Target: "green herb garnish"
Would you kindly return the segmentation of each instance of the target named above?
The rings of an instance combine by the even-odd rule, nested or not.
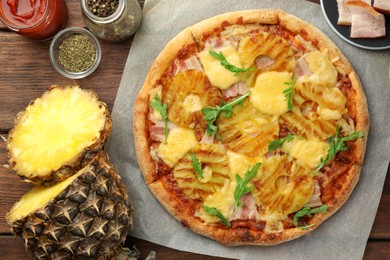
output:
[[[218,134],[218,129],[216,125],[214,125],[214,123],[218,116],[222,111],[225,111],[225,117],[230,117],[232,113],[233,106],[238,105],[236,104],[242,105],[244,99],[249,96],[251,92],[249,90],[247,93],[229,103],[222,104],[222,107],[218,106],[214,108],[203,108],[202,111],[204,114],[205,119],[209,122],[207,122],[207,127],[206,132],[209,136],[214,133],[217,138],[217,139],[221,140],[221,138]]]
[[[249,181],[255,177],[257,173],[259,168],[262,164],[261,163],[257,163],[251,168],[253,169],[248,168],[248,170],[245,174],[245,178],[243,180],[239,174],[236,174],[237,185],[235,190],[234,193],[234,197],[235,201],[234,210],[235,211],[238,206],[242,206],[244,204],[240,201],[243,196],[244,195],[252,191],[253,187],[254,186],[248,186]]]
[[[284,92],[282,92],[285,97],[285,100],[287,100],[288,107],[288,111],[291,111],[292,109],[293,86],[294,86],[296,82],[296,78],[294,76],[291,81],[285,82],[283,83],[286,84],[288,86],[287,88],[282,91]]]
[[[344,144],[344,142],[354,140],[358,138],[363,138],[364,136],[362,131],[353,132],[353,133],[347,136],[340,138],[339,129],[338,125],[336,128],[336,135],[334,135],[330,138],[329,143],[329,148],[328,153],[325,159],[321,159],[321,162],[317,167],[314,172],[314,174],[316,173],[325,166],[327,162],[331,160],[339,151],[345,151],[349,148]]]
[[[282,146],[286,141],[291,141],[294,137],[294,135],[290,134],[289,133],[286,137],[277,139],[269,143],[268,150],[268,152],[271,152]]]
[[[221,61],[221,65],[225,67],[228,70],[235,73],[233,74],[237,77],[238,73],[247,73],[256,69],[257,68],[240,68],[228,62],[225,56],[220,52],[219,53],[210,50],[209,53],[210,55],[216,59]]]
[[[220,219],[220,223],[221,223],[226,226],[229,227],[231,226],[231,224],[223,215],[217,208],[213,207],[208,207],[204,205],[202,207],[209,215],[216,216]]]
[[[310,218],[311,218],[313,214],[326,212],[329,208],[329,206],[325,204],[321,206],[316,208],[312,208],[308,206],[303,207],[302,209],[295,213],[293,220],[293,224],[298,227],[298,222],[302,217],[307,216]],[[304,228],[306,228],[311,226],[313,225],[308,225],[310,226],[304,226]]]
[[[204,177],[202,173],[202,163],[200,163],[198,159],[194,153],[193,152],[191,153],[190,154],[192,161],[191,165],[192,165],[195,170],[196,173],[199,179],[204,179]]]
[[[165,138],[164,143],[165,145],[167,141],[168,131],[168,125],[167,108],[167,104],[163,104],[161,100],[158,96],[157,94],[156,94],[153,101],[151,103],[152,108],[156,109],[160,114],[163,118],[164,122],[164,132]]]

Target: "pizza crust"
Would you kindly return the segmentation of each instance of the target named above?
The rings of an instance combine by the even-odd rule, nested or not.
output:
[[[214,239],[223,244],[232,246],[241,245],[274,245],[297,238],[313,230],[338,210],[348,198],[359,179],[366,146],[366,139],[357,139],[356,144],[355,155],[358,162],[347,171],[345,182],[336,193],[335,200],[331,201],[330,210],[322,214],[315,214],[308,224],[316,224],[308,229],[298,228],[290,228],[280,233],[268,234],[247,229],[227,229],[205,224],[199,218],[194,216],[192,211],[183,207],[174,195],[170,193],[159,178],[156,164],[150,154],[148,126],[149,100],[149,92],[177,57],[177,53],[183,46],[194,43],[201,45],[205,37],[221,26],[231,24],[251,24],[255,23],[266,24],[279,24],[291,32],[304,36],[306,40],[313,42],[318,50],[328,53],[329,60],[335,60],[334,64],[343,74],[348,75],[355,93],[354,99],[356,106],[356,129],[361,129],[366,137],[368,136],[369,122],[369,117],[366,99],[359,79],[351,65],[334,43],[323,33],[319,29],[295,16],[288,14],[281,10],[248,10],[229,13],[207,19],[185,29],[170,41],[158,56],[150,69],[143,86],[136,100],[134,111],[134,134],[136,154],[140,169],[145,179],[147,185],[153,194],[170,214],[176,218],[183,225],[200,234]]]

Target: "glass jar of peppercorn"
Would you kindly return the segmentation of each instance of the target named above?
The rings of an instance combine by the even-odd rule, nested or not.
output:
[[[131,37],[137,30],[141,22],[142,14],[140,6],[137,0],[80,0],[84,19],[89,30],[100,39],[110,41],[117,42],[125,40]]]

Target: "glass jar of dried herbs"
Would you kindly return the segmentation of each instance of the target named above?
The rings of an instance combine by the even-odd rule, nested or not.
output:
[[[93,43],[87,35],[81,34],[73,34],[63,40],[63,41],[59,46],[59,57],[58,55],[59,62],[67,71],[74,72],[82,72],[87,70],[91,67],[95,60],[96,55],[96,51],[95,47]]]
[[[53,39],[50,45],[50,60],[55,70],[64,76],[73,79],[79,79],[87,77],[95,71],[99,65],[102,54],[99,41],[89,30],[78,27],[71,27],[60,31]]]
[[[141,23],[142,13],[140,6],[137,0],[80,0],[83,16],[87,26],[91,32],[99,38],[103,40],[116,42],[125,40],[131,37],[136,31]]]

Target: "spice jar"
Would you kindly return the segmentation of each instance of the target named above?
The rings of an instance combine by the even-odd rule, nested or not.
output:
[[[99,38],[104,40],[116,42],[125,40],[131,37],[136,31],[141,23],[142,15],[141,8],[137,0],[81,0],[81,7],[86,24],[90,31]]]
[[[53,66],[59,73],[66,77],[73,79],[80,79],[89,76],[99,65],[101,58],[101,50],[100,45],[96,37],[89,31],[83,28],[73,27],[62,30],[53,39],[50,46],[50,59]]]
[[[65,26],[68,17],[67,8],[64,0],[0,0],[0,19],[6,27],[13,31],[30,39],[37,40],[44,40],[52,38],[53,36]]]

